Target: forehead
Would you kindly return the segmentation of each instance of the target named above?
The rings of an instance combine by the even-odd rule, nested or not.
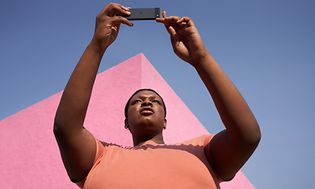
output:
[[[152,91],[148,90],[143,90],[138,92],[130,99],[136,99],[142,97],[154,97],[160,99],[161,99],[159,96],[159,95]]]

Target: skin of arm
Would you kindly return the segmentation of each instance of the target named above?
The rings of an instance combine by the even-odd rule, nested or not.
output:
[[[195,25],[190,17],[183,17],[171,16],[167,17],[165,12],[162,13],[163,17],[155,20],[164,24],[167,30],[170,35],[171,41],[175,54],[185,61],[193,66],[199,75],[209,92],[219,113],[221,119],[225,127],[225,129],[214,136],[210,142],[205,148],[205,153],[210,164],[217,175],[224,180],[231,180],[239,170],[246,162],[255,150],[260,140],[261,136],[259,126],[254,116],[246,102],[232,82],[207,50]]]
[[[120,23],[130,26],[134,25],[121,15],[130,15],[129,9],[121,5],[114,3],[110,3],[97,15],[96,20],[95,31],[92,39],[88,45],[71,75],[64,91],[54,119],[54,134],[58,144],[64,165],[70,178],[73,182],[77,182],[85,178],[92,166],[94,161],[96,150],[95,140],[92,134],[87,130],[83,126],[84,121],[96,75],[102,58],[108,46],[113,43],[117,36],[119,31]]]

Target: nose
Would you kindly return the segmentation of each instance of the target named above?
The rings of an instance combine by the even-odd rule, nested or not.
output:
[[[151,101],[149,100],[144,100],[141,105],[142,107],[145,106],[151,106],[152,108],[153,105]]]

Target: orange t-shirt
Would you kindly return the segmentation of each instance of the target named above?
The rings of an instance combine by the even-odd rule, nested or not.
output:
[[[96,141],[97,146],[95,162],[83,184],[83,189],[158,189],[164,189],[168,188],[175,189],[183,189],[187,188],[192,189],[214,189],[219,188],[219,179],[216,177],[209,164],[204,153],[204,147],[211,139],[212,135],[204,135],[182,143],[173,145],[148,143],[137,147],[123,147],[118,145],[110,144],[103,145],[100,141]]]

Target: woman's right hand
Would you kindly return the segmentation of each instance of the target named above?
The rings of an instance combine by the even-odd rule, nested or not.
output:
[[[132,23],[127,19],[123,16],[127,16],[131,14],[128,8],[116,3],[111,3],[107,5],[106,5],[101,12],[97,15],[96,19],[95,30],[94,35],[92,39],[91,44],[97,46],[100,50],[104,50],[113,43],[113,42],[116,38],[118,34],[120,26],[120,24],[124,24],[129,26],[133,26],[133,23]]]

